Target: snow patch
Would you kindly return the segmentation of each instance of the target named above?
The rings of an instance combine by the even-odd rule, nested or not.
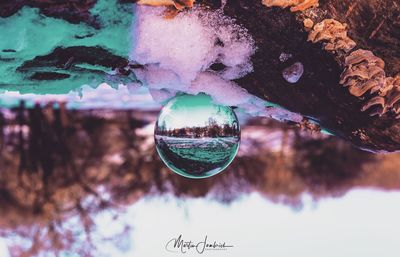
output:
[[[152,110],[159,110],[161,106],[153,101],[148,89],[134,84],[125,86],[120,85],[118,88],[114,88],[107,84],[104,83],[95,88],[85,85],[80,88],[63,95],[57,94],[48,94],[44,95],[32,94],[23,94],[13,91],[2,91],[0,95],[0,107],[13,108],[19,106],[20,101],[24,101],[27,107],[32,107],[36,104],[44,105],[54,103],[66,103],[66,107],[69,109],[103,109],[107,108],[118,109],[129,109]]]
[[[172,19],[166,19],[164,15],[165,7],[153,7],[136,5],[135,10],[136,19],[133,26],[132,36],[134,44],[130,56],[131,62],[140,64],[144,67],[134,70],[138,80],[150,89],[150,93],[155,101],[164,104],[178,93],[196,94],[203,93],[210,95],[215,103],[230,106],[235,106],[247,113],[254,116],[263,116],[283,120],[302,121],[302,116],[275,106],[249,93],[244,89],[238,86],[233,80],[240,78],[253,71],[253,66],[250,59],[256,50],[255,43],[247,30],[236,24],[234,19],[224,15],[222,9],[216,10],[205,9],[198,6],[180,13]]]
[[[133,34],[134,47],[130,55],[130,59],[141,64],[156,64],[160,69],[169,70],[179,76],[181,83],[188,85],[196,78],[199,72],[208,70],[212,63],[220,63],[226,66],[222,74],[228,74],[229,79],[235,79],[245,75],[253,70],[250,60],[251,55],[255,53],[254,41],[250,36],[247,31],[235,23],[233,19],[223,15],[221,10],[211,11],[196,7],[186,12],[182,12],[172,19],[165,19],[164,14],[165,8],[161,7],[137,6],[136,11],[136,19]]]
[[[205,93],[211,96],[216,103],[221,104],[232,106],[239,106],[246,103],[251,100],[252,96],[244,89],[237,86],[234,82],[228,81],[214,74],[206,72],[201,72],[197,77],[192,83],[189,87],[186,92],[195,95],[201,93]]]
[[[154,99],[159,102],[165,102],[179,92],[191,94],[205,93],[211,96],[216,103],[243,108],[250,113],[254,114],[265,108],[265,103],[231,81],[244,76],[254,70],[250,58],[255,52],[254,41],[245,29],[236,24],[233,19],[223,15],[222,10],[208,10],[197,7],[179,14],[174,19],[165,19],[163,13],[165,9],[161,7],[136,6],[136,19],[133,30],[133,36],[134,46],[130,56],[131,61],[144,65],[144,69],[136,69],[135,73],[137,77],[145,86],[149,87]],[[209,67],[213,64],[218,64],[222,68],[216,71]]]

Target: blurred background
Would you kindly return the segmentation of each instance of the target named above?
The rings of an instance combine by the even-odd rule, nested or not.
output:
[[[206,236],[212,241],[225,242],[235,247],[222,251],[209,251],[202,254],[212,256],[342,256],[355,257],[378,256],[393,257],[398,255],[400,240],[398,233],[400,226],[400,154],[379,155],[361,151],[337,138],[264,118],[257,118],[238,113],[241,124],[241,143],[238,155],[231,165],[219,175],[203,180],[192,180],[181,177],[168,170],[157,155],[154,144],[154,126],[160,107],[143,94],[143,98],[135,100],[135,106],[126,108],[91,105],[73,108],[63,101],[39,103],[27,98],[0,109],[0,256],[147,256],[178,256],[183,253],[170,253],[164,248],[168,241],[181,235],[187,240],[200,241]],[[184,256],[198,256],[197,251],[190,251]]]

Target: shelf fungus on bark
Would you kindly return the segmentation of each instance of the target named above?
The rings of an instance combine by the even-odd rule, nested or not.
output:
[[[350,52],[356,45],[354,41],[348,37],[347,32],[347,25],[339,22],[333,19],[326,19],[321,22],[316,24],[310,32],[308,38],[308,40],[314,43],[319,42],[325,42],[324,49],[331,52],[336,52],[340,50],[344,51],[346,53]]]
[[[376,93],[384,89],[386,82],[386,78],[384,68],[384,64],[383,60],[375,56],[372,52],[365,50],[356,50],[346,57],[345,62],[346,67],[344,71],[341,75],[340,83],[346,87],[348,87],[351,94],[357,97],[361,97],[362,96],[369,91],[371,94]]]
[[[309,31],[314,27],[314,22],[309,18],[307,18],[303,20],[303,24],[306,30]]]
[[[345,59],[346,68],[341,76],[340,84],[348,87],[351,94],[357,97],[365,95],[368,91],[371,95],[375,95],[371,98],[367,96],[367,101],[362,107],[361,111],[371,110],[370,116],[380,115],[381,116],[389,112],[392,112],[398,116],[395,118],[400,118],[400,75],[393,77],[387,77],[384,70],[385,64],[383,60],[375,55],[370,51],[361,49],[353,52]]]
[[[395,77],[387,77],[385,85],[378,93],[378,95],[369,100],[362,108],[362,111],[373,110],[370,114],[372,116],[378,115],[381,116],[386,113],[391,112],[395,114],[398,120],[400,117],[400,74]]]
[[[193,7],[195,0],[138,0],[137,3],[142,5],[159,6],[163,6],[174,7],[178,10],[182,10],[185,8],[189,8]]]
[[[164,17],[167,19],[171,19],[175,17],[183,10],[186,8],[192,8],[194,4],[195,0],[136,0],[136,3],[141,5],[158,6],[164,6],[168,8],[164,11]]]
[[[291,12],[303,11],[310,8],[319,6],[319,0],[262,0],[262,3],[268,7],[272,7],[274,6],[284,8],[290,7]]]

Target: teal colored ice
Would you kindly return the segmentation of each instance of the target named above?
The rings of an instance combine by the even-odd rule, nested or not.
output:
[[[111,84],[121,82],[108,79],[108,75],[113,72],[110,68],[80,64],[70,70],[63,69],[61,73],[68,74],[70,78],[57,80],[33,81],[27,78],[32,74],[16,71],[22,64],[39,56],[44,56],[52,53],[54,49],[60,47],[64,48],[77,46],[92,47],[99,47],[115,55],[128,59],[131,43],[131,38],[130,34],[132,23],[134,17],[132,4],[122,4],[115,0],[99,0],[95,6],[90,10],[91,14],[98,19],[101,25],[101,29],[96,29],[84,23],[73,24],[64,20],[50,17],[40,14],[38,8],[25,7],[11,17],[5,18],[0,18],[0,90],[17,91],[23,93],[50,94],[62,94],[85,85],[89,85],[95,87],[104,82]],[[40,72],[57,72],[56,67],[42,67]]]

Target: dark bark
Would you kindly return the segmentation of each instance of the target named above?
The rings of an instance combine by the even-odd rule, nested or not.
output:
[[[114,69],[121,75],[126,76],[130,74],[129,70],[124,70],[128,65],[128,60],[122,57],[115,55],[108,51],[100,47],[93,47],[79,46],[77,47],[57,48],[50,54],[43,56],[38,56],[32,60],[25,62],[22,66],[18,68],[18,71],[25,72],[31,70],[35,71],[40,68],[50,67],[54,69],[58,69],[69,70],[73,65],[80,64],[87,64]],[[46,73],[45,75],[41,72],[35,72],[31,79],[47,80],[68,78],[63,76],[68,74],[54,73],[51,75]]]
[[[362,148],[373,151],[395,151],[400,149],[400,124],[394,115],[386,114],[381,117],[370,117],[368,112],[361,112],[361,107],[364,100],[351,95],[348,90],[339,84],[340,75],[344,68],[343,60],[324,50],[321,44],[314,44],[307,41],[308,32],[305,31],[299,14],[292,13],[287,9],[275,8],[267,8],[258,0],[230,0],[225,7],[225,13],[236,18],[238,22],[248,29],[256,41],[258,51],[252,58],[254,66],[254,72],[236,82],[253,94],[317,121],[322,127]],[[349,24],[349,35],[358,43],[357,48],[369,49],[386,62],[386,69],[389,75],[393,75],[399,71],[400,18],[399,17],[400,5],[398,1],[350,1],[326,0],[321,2],[320,8],[316,12],[319,21],[329,17]],[[297,84],[289,84],[282,76],[282,70],[296,62],[301,62],[305,68],[304,74]],[[290,53],[293,57],[283,64],[279,59],[280,53]],[[351,13],[348,9],[353,8]]]
[[[252,58],[254,72],[236,81],[241,86],[256,96],[279,105],[291,111],[299,113],[308,119],[316,121],[323,128],[361,148],[372,151],[400,151],[400,124],[393,114],[388,112],[381,117],[370,117],[370,111],[362,112],[361,108],[369,96],[359,98],[350,94],[348,90],[339,84],[340,76],[344,68],[344,55],[335,55],[326,51],[320,43],[315,44],[307,41],[308,32],[304,28],[302,21],[303,13],[291,13],[289,9],[271,8],[262,5],[261,0],[228,0],[224,10],[225,14],[237,19],[238,23],[247,28],[255,40],[258,51]],[[343,23],[347,23],[349,36],[357,43],[356,48],[370,50],[385,61],[386,76],[393,76],[400,72],[400,0],[394,0],[320,0],[320,7],[311,10],[315,23],[327,18],[335,19]],[[98,47],[87,48],[78,46],[73,48],[58,48],[48,55],[36,58],[29,63],[25,63],[24,68],[28,66],[37,67],[43,65],[52,68],[68,69],[69,61],[82,62],[117,69],[122,77],[129,75],[126,57],[115,56]],[[96,27],[96,18],[91,16],[89,11],[95,4],[96,0],[66,1],[36,0],[4,1],[0,0],[0,17],[8,17],[24,6],[36,7],[45,15],[62,19],[72,23],[84,22]],[[296,84],[290,84],[282,76],[282,71],[296,62],[301,62],[304,66],[304,74]],[[32,74],[31,80],[66,78],[65,73]],[[221,0],[199,0],[199,2],[214,8],[220,8]],[[285,62],[279,60],[280,53],[288,53],[293,56]],[[132,0],[120,0],[120,4],[136,2]]]
[[[391,76],[400,73],[400,0],[394,0],[387,1],[383,0],[344,0],[340,1],[336,0],[334,1],[321,1],[321,9],[326,11],[325,17],[329,17],[348,24],[350,37],[354,39],[360,48],[371,50],[378,56],[384,59],[386,64],[385,71]]]
[[[47,16],[57,18],[61,18],[69,22],[76,24],[84,22],[94,27],[99,27],[99,25],[95,18],[91,15],[89,11],[95,4],[98,0],[72,0],[68,1],[46,0],[0,0],[0,17],[5,18],[15,14],[22,8],[26,6],[38,8],[40,9],[41,13]]]

